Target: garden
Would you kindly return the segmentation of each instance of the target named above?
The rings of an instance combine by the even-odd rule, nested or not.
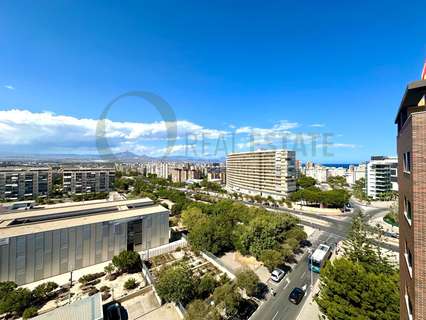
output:
[[[100,292],[104,303],[112,299],[127,295],[138,290],[146,285],[144,278],[141,272],[141,262],[138,252],[123,251],[113,258],[112,262],[105,266],[104,271],[100,272],[86,274],[82,276],[70,286],[70,283],[60,286],[54,282],[46,282],[39,285],[32,290],[24,287],[19,287],[12,281],[0,282],[0,314],[8,318],[17,318],[22,317],[26,319],[48,311],[84,297],[93,295]]]

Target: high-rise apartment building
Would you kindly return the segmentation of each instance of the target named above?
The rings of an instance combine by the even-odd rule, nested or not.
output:
[[[399,226],[400,236],[399,240],[400,256],[400,318],[404,320],[426,320],[426,80],[420,80],[409,84],[402,99],[395,122],[397,126],[398,175],[399,193]]]
[[[381,194],[384,194],[393,191],[398,191],[397,173],[398,159],[397,157],[372,156],[367,166],[367,195],[375,199],[379,198]]]
[[[191,165],[186,164],[188,165],[178,166],[174,167],[171,171],[171,176],[172,182],[176,182],[179,183],[195,179],[201,179],[202,177],[202,171],[199,169]]]
[[[50,168],[44,167],[26,167],[4,167],[0,168],[0,199],[12,200],[31,199],[48,195],[52,186],[52,172]]]
[[[295,152],[284,150],[273,150],[265,151],[260,151],[228,154],[226,162],[226,187],[229,191],[242,193],[250,195],[260,195],[264,197],[272,196],[274,198],[279,199],[287,197],[290,193],[296,190],[296,183]]]
[[[84,167],[65,167],[62,169],[63,179],[63,192],[81,194],[79,193],[104,192],[108,192],[114,189],[115,172],[115,168],[104,168],[100,167],[98,168],[94,167],[90,168]]]

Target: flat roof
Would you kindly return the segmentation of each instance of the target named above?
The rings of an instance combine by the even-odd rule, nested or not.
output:
[[[405,92],[400,104],[398,111],[396,115],[395,122],[396,124],[398,121],[398,117],[400,113],[404,108],[412,106],[417,106],[418,103],[425,93],[426,87],[426,80],[418,80],[420,81],[415,81],[408,84]]]
[[[322,244],[320,244],[320,246],[316,249],[312,255],[312,260],[317,261],[322,261],[322,260],[326,255],[330,248],[330,246]]]
[[[98,201],[100,200],[88,201],[74,202],[58,204],[59,205],[48,206],[41,208],[36,207],[30,210],[14,210],[8,211],[3,215],[0,216],[0,220],[9,220],[33,217],[42,216],[55,215],[59,214],[77,212],[94,210],[95,209],[107,209],[119,206],[134,205],[138,204],[141,205],[149,205],[154,203],[152,199],[146,198],[139,198],[141,199],[112,201],[104,200]]]
[[[108,210],[104,212],[101,211],[85,215],[83,209],[77,210],[80,206],[75,206],[71,208],[54,209],[56,216],[50,219],[48,214],[46,220],[17,224],[13,224],[13,220],[22,219],[37,217],[44,217],[46,212],[51,210],[29,210],[13,214],[2,214],[0,217],[0,239],[25,235],[85,225],[104,222],[141,217],[147,215],[163,213],[168,213],[168,210],[160,205],[156,205],[153,201],[147,198],[125,201],[111,201],[112,206],[107,207],[96,204],[89,207],[102,208]],[[64,209],[74,209],[73,213],[78,211],[78,215],[72,216],[65,216],[61,219],[61,213],[65,213]],[[141,207],[129,208],[126,206],[138,203]],[[115,211],[108,211],[115,208]],[[36,215],[32,214],[35,211]]]
[[[237,152],[227,154],[230,155],[247,154],[254,153],[262,153],[279,152],[295,152],[294,150],[282,149],[274,149],[262,150],[258,149],[260,150],[251,151]]]
[[[51,170],[51,167],[41,167],[23,166],[4,166],[0,167],[0,172],[4,172],[21,171],[46,171]]]

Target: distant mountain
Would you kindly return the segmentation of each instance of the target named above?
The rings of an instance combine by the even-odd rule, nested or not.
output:
[[[145,155],[139,155],[129,151],[106,155],[92,154],[4,154],[0,154],[0,162],[14,161],[22,161],[26,162],[31,161],[45,161],[60,162],[65,161],[69,162],[90,161],[112,161],[116,160],[125,161],[148,161],[163,160],[181,162],[222,162],[226,159],[224,157],[212,158],[207,158],[184,156],[153,157]]]

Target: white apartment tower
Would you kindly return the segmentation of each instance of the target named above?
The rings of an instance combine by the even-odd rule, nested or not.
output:
[[[276,199],[281,199],[286,197],[292,192],[296,191],[296,183],[295,152],[286,150],[270,150],[266,151],[262,150],[261,151],[234,153],[228,155],[226,163],[226,188],[231,192],[236,192],[254,196],[257,195],[264,197],[270,196]]]
[[[397,175],[397,171],[398,161],[397,157],[372,156],[370,161],[367,166],[367,195],[374,199],[378,198],[380,194],[391,191],[398,191]]]

